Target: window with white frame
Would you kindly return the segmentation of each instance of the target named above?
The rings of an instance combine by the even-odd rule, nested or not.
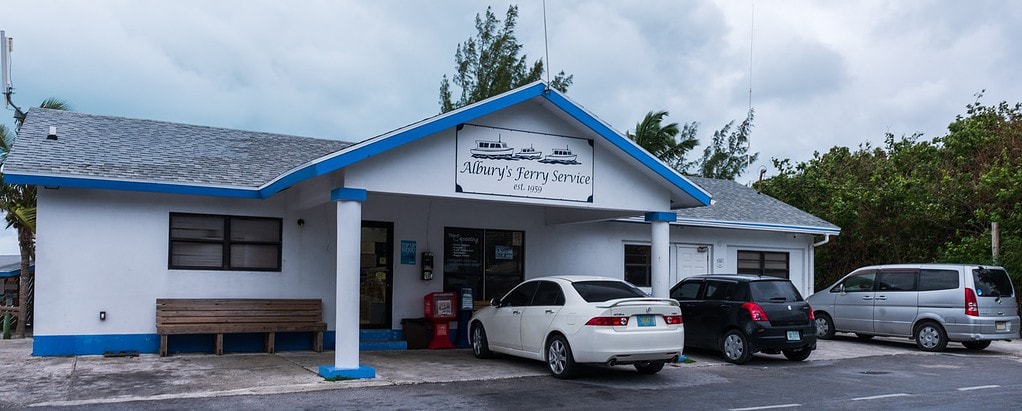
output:
[[[247,271],[281,271],[282,235],[282,218],[250,217],[178,213],[170,213],[169,268],[174,269],[226,270]]]
[[[739,250],[737,254],[737,272],[740,274],[753,274],[766,275],[784,278],[789,278],[790,274],[789,253],[785,252],[751,251],[747,250]]]
[[[651,246],[638,244],[624,244],[624,279],[639,287],[651,287]]]

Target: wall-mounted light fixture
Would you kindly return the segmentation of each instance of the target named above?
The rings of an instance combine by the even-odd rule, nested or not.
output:
[[[100,311],[99,314],[99,318],[101,321],[105,321],[106,319],[106,312],[104,311]]]
[[[299,227],[303,227],[305,224],[305,220],[300,218],[297,220],[297,224]]]

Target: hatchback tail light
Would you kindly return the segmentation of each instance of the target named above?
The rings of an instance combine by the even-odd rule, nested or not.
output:
[[[809,307],[809,320],[811,321],[815,320],[814,310],[812,308],[810,304]]]
[[[965,314],[968,316],[979,316],[978,303],[976,294],[974,290],[970,288],[965,288]]]
[[[683,320],[682,315],[678,314],[680,315],[666,315],[663,317],[665,321],[668,325],[673,325],[682,324]]]
[[[750,313],[752,320],[757,321],[769,321],[768,317],[762,307],[755,303],[750,302],[746,302],[742,304],[742,308],[746,310]]]
[[[593,326],[626,326],[628,323],[628,317],[593,317],[584,325]]]

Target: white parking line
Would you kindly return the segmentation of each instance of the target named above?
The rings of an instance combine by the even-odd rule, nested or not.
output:
[[[903,393],[899,393],[895,394],[889,394],[873,396],[853,398],[850,400],[854,401],[865,400],[870,400],[888,398],[908,396],[911,396],[911,394]]]
[[[1000,388],[1000,386],[998,385],[986,385],[984,386],[962,387],[957,389],[957,390],[962,391],[966,391],[983,389],[996,388]]]
[[[803,404],[778,404],[780,405],[760,406],[756,407],[740,408],[735,408],[729,410],[731,411],[742,411],[763,410],[767,409],[788,408],[801,407]]]

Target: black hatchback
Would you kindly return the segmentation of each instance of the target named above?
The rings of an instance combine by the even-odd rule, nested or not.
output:
[[[722,351],[726,360],[733,363],[740,364],[748,362],[755,352],[782,354],[791,361],[804,361],[816,347],[817,338],[812,309],[789,280],[770,276],[735,274],[714,274],[688,277],[677,284],[670,290],[670,297],[679,301],[685,324],[685,346],[705,348]]]

